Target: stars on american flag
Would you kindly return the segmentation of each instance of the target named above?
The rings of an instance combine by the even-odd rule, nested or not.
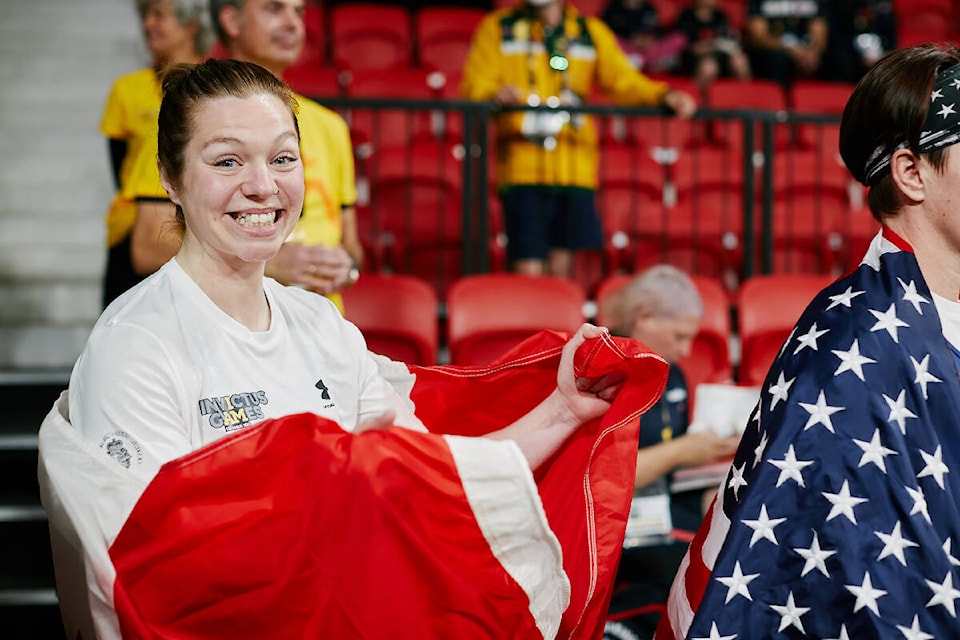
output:
[[[751,528],[753,531],[750,542],[750,547],[753,547],[755,543],[762,539],[767,539],[775,545],[779,544],[773,530],[777,526],[786,521],[786,518],[777,518],[771,519],[768,515],[766,505],[762,505],[758,519],[754,520],[743,520],[743,524]]]
[[[907,408],[905,397],[906,391],[901,389],[896,401],[885,394],[882,395],[890,410],[887,420],[890,422],[896,422],[902,434],[906,436],[906,420],[910,418],[916,419],[917,415]]]
[[[777,460],[769,458],[768,462],[780,469],[780,474],[777,481],[776,486],[779,487],[788,480],[793,480],[802,487],[805,486],[801,471],[815,462],[811,460],[798,460],[795,453],[792,443],[783,459]]]
[[[840,492],[836,493],[822,492],[822,494],[832,505],[831,509],[825,520],[829,521],[841,515],[845,516],[852,524],[856,525],[857,521],[854,512],[855,507],[863,503],[868,502],[868,499],[852,495],[850,491],[848,480],[844,480]]]
[[[869,608],[876,616],[879,616],[878,603],[879,598],[883,597],[888,594],[886,590],[878,589],[873,587],[870,573],[866,572],[861,585],[845,585],[845,588],[851,593],[856,596],[856,600],[853,611],[855,613],[865,607]]]
[[[861,355],[859,346],[859,342],[856,338],[850,347],[847,351],[839,350],[834,350],[831,352],[841,360],[840,364],[834,372],[835,377],[846,371],[852,371],[861,381],[865,381],[863,369],[863,365],[868,364],[877,363],[874,359]]]
[[[728,577],[721,577],[717,579],[728,588],[726,599],[726,603],[729,603],[732,599],[738,595],[745,597],[748,601],[753,599],[749,591],[748,585],[754,580],[759,577],[760,573],[747,575],[743,574],[740,563],[737,561],[732,575]]]
[[[872,439],[868,442],[856,439],[853,440],[855,444],[861,448],[863,452],[859,462],[858,467],[862,467],[867,464],[873,463],[886,475],[886,466],[883,458],[889,455],[897,455],[897,452],[882,445],[880,441],[880,429],[875,429]]]
[[[930,355],[926,354],[919,363],[911,354],[910,359],[914,367],[916,376],[914,382],[920,385],[925,401],[928,397],[928,383],[938,383],[943,381],[928,371],[929,365]]]
[[[804,428],[805,431],[818,424],[822,424],[830,433],[835,433],[834,427],[832,423],[831,416],[836,413],[845,409],[845,407],[827,405],[824,392],[822,389],[815,404],[799,402],[799,405],[809,412],[810,416]]]
[[[811,571],[815,569],[821,573],[829,579],[830,575],[826,567],[825,560],[836,554],[836,551],[823,549],[821,548],[818,535],[814,530],[812,541],[810,547],[806,548],[794,548],[793,550],[805,560],[805,564],[800,573],[801,577],[805,576]]]
[[[805,348],[809,348],[817,352],[818,348],[817,343],[818,339],[828,333],[829,330],[818,330],[816,323],[813,323],[807,333],[798,337],[797,339],[799,343],[793,354],[796,355]]]
[[[887,246],[850,277],[831,286],[798,321],[775,362],[715,507],[726,522],[702,538],[703,550],[715,548],[704,572],[710,589],[704,593],[686,637],[725,638],[722,634],[756,637],[814,637],[842,640],[893,635],[917,640],[955,636],[960,628],[960,555],[951,553],[960,540],[960,516],[942,518],[944,508],[960,513],[955,467],[960,445],[943,439],[943,428],[960,429],[960,390],[954,377],[957,366],[941,335],[937,309],[912,257]],[[944,86],[950,105],[954,91]]]
[[[870,313],[876,317],[878,321],[870,330],[875,331],[886,330],[896,344],[899,342],[897,327],[910,327],[907,323],[898,318],[896,312],[896,304],[892,303],[886,312],[870,309]]]
[[[901,522],[898,521],[889,534],[878,531],[874,532],[877,537],[885,544],[877,558],[878,561],[891,556],[900,562],[903,567],[907,566],[907,562],[904,554],[904,550],[909,547],[919,547],[917,543],[902,536],[901,531]]]
[[[805,633],[801,620],[802,616],[810,611],[810,607],[800,607],[795,604],[793,592],[789,591],[786,603],[783,605],[771,605],[772,609],[781,615],[780,625],[778,631],[781,632],[789,627],[796,627],[801,633]]]
[[[922,471],[918,474],[918,478],[930,476],[934,478],[940,488],[944,490],[944,475],[949,472],[948,466],[942,461],[942,446],[938,445],[934,453],[930,454],[921,449],[919,452],[923,458],[926,464]]]

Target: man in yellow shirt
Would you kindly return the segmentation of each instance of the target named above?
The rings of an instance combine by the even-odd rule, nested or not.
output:
[[[355,206],[357,197],[352,149],[347,123],[338,114],[302,96],[297,96],[299,107],[298,118],[306,186],[303,214],[287,242],[276,257],[267,263],[267,274],[286,284],[294,284],[331,297],[341,307],[338,291],[355,282],[363,256],[356,223]],[[232,58],[259,64],[280,77],[285,69],[297,61],[304,44],[305,34],[304,13],[306,0],[210,0],[213,27]]]
[[[665,106],[681,117],[690,117],[696,109],[694,97],[648,78],[636,71],[620,48],[611,30],[598,19],[580,15],[562,0],[526,0],[515,6],[494,11],[478,25],[464,70],[462,93],[468,100],[495,101],[503,105],[559,106],[581,104],[594,84],[615,103],[625,105]],[[603,235],[593,196],[597,186],[598,138],[591,118],[553,112],[511,111],[497,116],[497,177],[508,239],[507,253],[512,269],[523,274],[568,276],[572,273],[572,250],[600,247]]]

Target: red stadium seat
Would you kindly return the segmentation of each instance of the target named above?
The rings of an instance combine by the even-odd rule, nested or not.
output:
[[[709,84],[706,90],[705,103],[709,108],[723,110],[733,110],[786,111],[788,107],[786,96],[782,87],[772,80],[757,79],[745,80],[726,78],[720,78]],[[743,147],[743,125],[737,121],[719,122],[712,130],[711,139],[723,145],[738,148]],[[788,146],[790,140],[788,127],[779,126],[775,128],[778,147]],[[757,122],[755,129],[755,148],[761,148],[761,123]]]
[[[738,326],[741,343],[741,357],[737,378],[739,385],[758,386],[762,384],[770,367],[803,311],[816,294],[832,282],[832,276],[804,274],[772,274],[752,276],[742,284],[737,295]]]
[[[424,110],[352,107],[348,118],[355,145],[370,143],[374,149],[399,145],[432,137],[434,127],[431,112]],[[353,98],[367,98],[432,101],[437,95],[436,90],[432,87],[430,73],[419,69],[406,68],[389,70],[358,70],[349,72],[350,80],[346,87],[346,95]]]
[[[421,279],[413,276],[364,273],[356,284],[342,291],[347,319],[356,324],[365,337],[369,350],[401,362],[426,366],[438,364],[438,300],[433,287]]]
[[[436,70],[446,73],[458,73],[462,71],[470,48],[474,31],[486,12],[479,8],[459,7],[438,7],[423,7],[414,16],[414,31],[419,65],[425,69]]]
[[[360,2],[335,5],[329,12],[332,61],[337,67],[347,69],[394,69],[412,66],[411,24],[409,11],[402,7],[383,4]]]
[[[423,143],[385,148],[376,152],[365,161],[364,170],[370,193],[369,202],[358,208],[358,225],[364,245],[369,248],[376,268],[383,271],[416,275],[431,282],[442,298],[449,284],[460,275],[462,254],[462,161],[453,155],[449,147],[438,143]]]
[[[581,287],[572,281],[564,278],[527,276],[516,274],[489,274],[462,277],[450,287],[447,300],[448,338],[451,365],[477,365],[488,364],[526,338],[544,329],[574,332],[584,320],[583,311],[585,295]]]
[[[798,114],[811,114],[841,116],[844,108],[853,90],[854,85],[847,83],[828,82],[809,80],[799,80],[791,87],[790,98],[791,109]],[[834,156],[838,153],[839,131],[839,120],[835,123],[806,123],[798,126],[799,145],[820,150],[823,155]]]
[[[321,99],[325,97],[339,96],[343,94],[346,80],[345,72],[334,67],[302,64],[290,67],[284,71],[283,78],[296,92],[307,97]]]

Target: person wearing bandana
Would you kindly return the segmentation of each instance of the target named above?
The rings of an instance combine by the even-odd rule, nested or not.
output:
[[[770,370],[729,471],[677,574],[656,638],[662,640],[677,638],[738,638],[801,637],[832,638],[957,637],[956,574],[960,557],[960,250],[956,188],[960,175],[960,50],[929,44],[897,50],[881,58],[858,83],[844,109],[838,150],[852,175],[867,187],[870,210],[882,226],[858,269],[825,288],[807,307]]]
[[[671,88],[667,83],[652,80],[633,68],[610,29],[598,18],[583,16],[562,0],[529,0],[492,12],[478,25],[464,69],[461,91],[467,100],[493,101],[503,106],[580,106],[591,94],[595,86],[613,102],[621,105],[662,106],[681,117],[691,117],[697,107],[693,96]],[[506,110],[496,117],[497,180],[507,237],[507,257],[512,270],[525,274],[571,276],[574,250],[600,248],[603,234],[594,199],[599,158],[598,134],[591,118],[559,110]]]

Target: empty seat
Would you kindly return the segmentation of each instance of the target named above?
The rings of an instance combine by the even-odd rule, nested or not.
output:
[[[404,7],[373,3],[357,2],[334,6],[329,12],[332,61],[338,67],[345,69],[393,69],[411,66],[412,60],[410,13]]]
[[[407,107],[400,108],[356,106],[350,109],[348,116],[354,144],[370,143],[375,148],[398,145],[432,136],[434,117],[428,109]],[[369,98],[389,100],[415,100],[430,101],[436,97],[436,91],[432,86],[430,73],[419,69],[406,68],[389,70],[358,70],[349,72],[350,80],[346,87],[346,95],[353,98]]]
[[[430,284],[415,276],[364,273],[356,283],[342,292],[347,319],[356,324],[365,337],[369,350],[401,362],[427,366],[437,364],[438,354],[438,300],[433,288]]]
[[[450,287],[447,299],[448,337],[451,365],[479,365],[488,364],[533,334],[545,329],[573,332],[584,322],[583,309],[585,294],[580,286],[568,279],[552,277],[535,277],[516,274],[489,274],[462,277]]]
[[[741,356],[737,377],[738,384],[757,387],[762,384],[770,367],[803,311],[816,294],[832,282],[832,276],[805,274],[771,274],[752,276],[742,284],[737,294],[738,329],[741,342]]]
[[[461,7],[423,7],[414,16],[414,32],[419,65],[424,68],[449,73],[460,73],[465,63],[475,29],[487,12],[477,8]]]

